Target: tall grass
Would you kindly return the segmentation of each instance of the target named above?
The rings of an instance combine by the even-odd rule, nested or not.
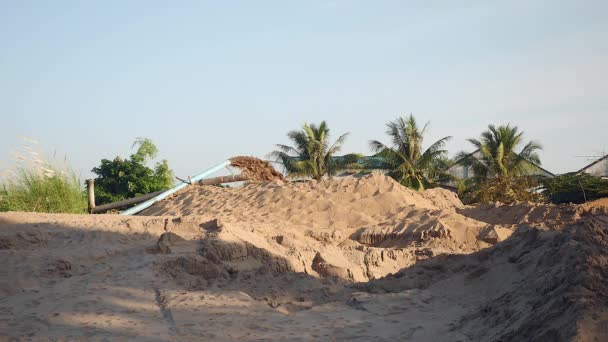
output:
[[[17,211],[59,213],[85,213],[87,208],[87,199],[79,178],[73,170],[68,166],[61,167],[53,166],[48,162],[41,159],[38,153],[27,147],[29,160],[17,152],[18,160],[21,165],[15,168],[8,177],[4,177],[0,185],[0,211]],[[30,164],[26,166],[22,164]]]

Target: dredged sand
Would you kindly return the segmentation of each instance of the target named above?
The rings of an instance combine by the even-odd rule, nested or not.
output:
[[[0,213],[0,338],[79,340],[276,340],[394,340],[435,341],[608,340],[608,272],[608,217],[602,206],[548,206],[530,205],[465,207],[453,193],[438,188],[420,193],[403,187],[383,175],[375,174],[366,177],[295,183],[272,182],[247,185],[241,188],[191,187],[133,217],[110,215],[64,215],[21,213]]]

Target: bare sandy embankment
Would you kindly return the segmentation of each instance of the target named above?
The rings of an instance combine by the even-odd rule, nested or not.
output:
[[[535,206],[531,205],[464,207],[453,194],[440,188],[419,193],[405,188],[384,176],[376,174],[359,179],[349,178],[297,183],[270,182],[229,189],[208,186],[189,188],[135,216],[0,213],[0,337],[71,340],[136,339],[158,341],[181,340],[305,340],[519,341],[523,340],[576,341],[608,340],[608,216],[602,206]]]

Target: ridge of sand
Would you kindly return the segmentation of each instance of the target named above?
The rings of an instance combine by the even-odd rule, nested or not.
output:
[[[435,189],[419,192],[403,187],[392,179],[381,174],[375,173],[360,178],[348,177],[319,181],[285,183],[279,182],[256,183],[237,188],[222,188],[211,186],[203,186],[189,187],[143,211],[140,215],[149,216],[164,215],[175,216],[198,215],[209,215],[228,221],[238,221],[244,219],[262,220],[267,217],[277,220],[288,221],[290,225],[311,226],[318,228],[358,228],[409,209],[448,209],[463,208],[462,204],[454,193],[443,189]]]

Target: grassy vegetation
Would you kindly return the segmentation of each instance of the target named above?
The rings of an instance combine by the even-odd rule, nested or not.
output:
[[[5,180],[0,186],[0,211],[19,211],[36,212],[59,213],[85,213],[87,208],[87,201],[86,196],[81,187],[80,179],[72,172],[68,172],[51,168],[45,168],[45,170],[30,168],[18,168],[11,180]]]
[[[4,172],[0,180],[0,211],[14,211],[60,213],[85,213],[87,208],[87,199],[80,180],[76,174],[68,165],[66,159],[60,166],[54,166],[42,157],[43,153],[36,140],[24,139],[26,144],[21,145],[22,150],[12,152],[16,164],[15,168]]]

